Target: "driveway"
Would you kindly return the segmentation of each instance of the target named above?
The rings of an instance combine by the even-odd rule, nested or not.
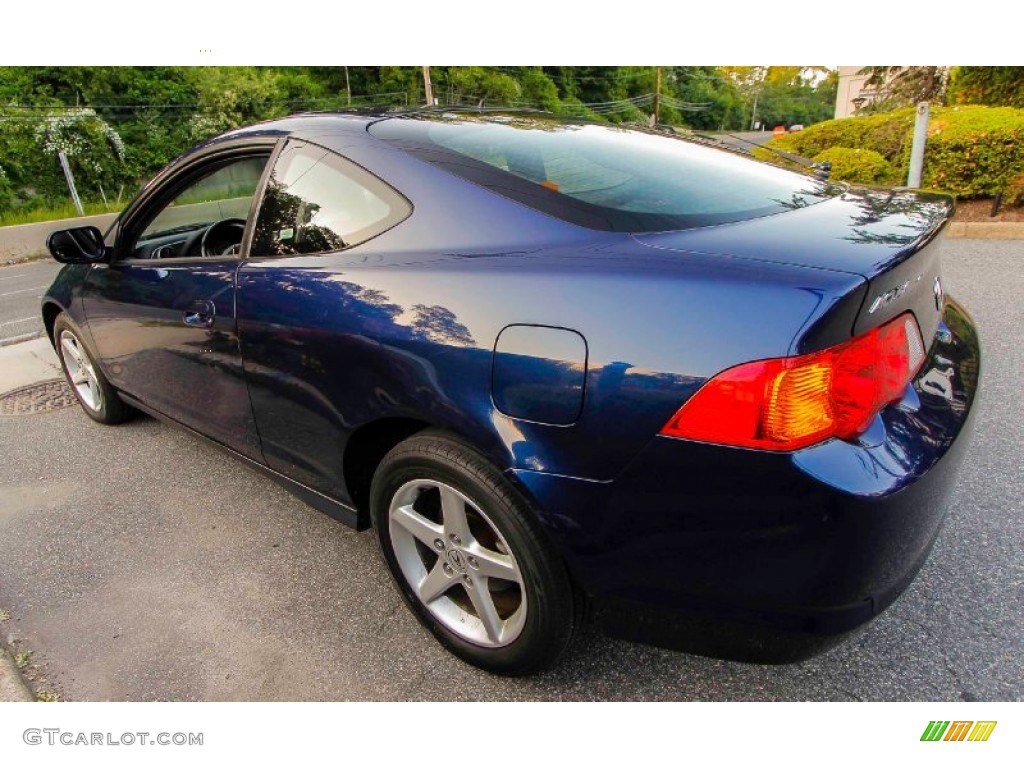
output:
[[[356,533],[309,508],[264,478],[187,434],[144,417],[116,429],[96,425],[74,407],[36,415],[0,417],[0,608],[11,613],[0,632],[20,650],[32,650],[36,674],[66,699],[163,700],[344,699],[1019,700],[1024,696],[1024,484],[1021,464],[1024,421],[1020,384],[1024,374],[1024,333],[1019,298],[1024,292],[1024,242],[949,240],[945,269],[947,290],[968,304],[981,326],[985,350],[984,389],[974,442],[955,493],[954,508],[928,563],[907,593],[861,635],[824,655],[797,665],[769,667],[717,661],[604,638],[590,631],[556,670],[528,680],[504,680],[478,671],[450,657],[417,625],[390,584],[370,533]]]

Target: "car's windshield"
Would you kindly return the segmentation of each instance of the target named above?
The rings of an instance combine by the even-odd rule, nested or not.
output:
[[[840,189],[800,174],[667,136],[606,126],[561,124],[557,122],[516,118],[481,120],[458,116],[387,120],[373,124],[370,132],[452,172],[544,212],[591,228],[630,232],[671,230],[737,221],[810,205],[837,193]]]

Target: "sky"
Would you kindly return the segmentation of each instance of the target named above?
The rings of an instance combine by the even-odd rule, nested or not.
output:
[[[966,14],[888,0],[860,0],[848,3],[795,3],[733,0],[727,3],[672,3],[635,0],[627,5],[584,3],[553,3],[548,0],[436,0],[432,2],[340,3],[335,0],[307,0],[300,4],[245,4],[212,3],[207,0],[175,0],[173,7],[114,0],[52,0],[46,3],[8,3],[4,9],[0,65],[119,64],[412,65],[605,64],[752,65],[769,61],[785,65],[894,64],[935,64],[955,59],[960,64],[1020,64],[1019,25],[993,23],[1004,13],[1017,17],[1014,2],[990,0],[984,13]]]

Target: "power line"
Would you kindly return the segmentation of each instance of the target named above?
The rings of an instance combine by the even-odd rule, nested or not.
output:
[[[191,117],[215,117],[219,112],[199,104],[186,105],[101,105],[48,107],[35,105],[12,105],[0,108],[0,122],[36,122],[74,112],[108,110],[114,114],[106,114],[102,119],[116,123],[135,122],[140,118],[135,114],[124,114],[128,110],[135,111],[174,109],[192,109]],[[560,105],[559,111],[570,114],[581,112],[603,116],[620,115],[652,106],[656,98],[656,93],[647,93],[610,101],[570,103]],[[307,106],[313,104],[334,103],[341,109],[343,96],[339,97],[260,102],[254,105],[262,108]],[[713,107],[714,102],[687,102],[667,94],[660,94],[662,104],[682,112],[703,112]],[[369,106],[389,107],[388,98],[408,95],[403,91],[375,94],[353,95],[353,101],[370,101]],[[468,105],[473,106],[484,104],[488,98],[475,95],[464,94],[459,96],[456,103],[448,106]],[[516,101],[508,105],[492,104],[492,107],[523,105],[540,106],[530,102]]]
[[[653,77],[648,71],[622,72],[617,74],[601,75],[582,75],[547,72],[542,70],[542,74],[551,79],[560,81],[564,84],[567,79],[574,83],[617,83],[626,81]],[[488,69],[512,75],[521,75],[523,71],[505,67],[485,67]]]
[[[197,111],[210,108],[198,103],[189,104],[144,104],[126,105],[104,104],[66,105],[24,105],[16,104],[0,105],[0,113],[8,109],[58,112],[65,111],[100,110],[114,111],[156,109],[189,109]],[[345,97],[340,95],[336,96],[288,100],[276,100],[260,102],[254,102],[252,106],[289,106],[329,102],[342,101]],[[395,91],[361,95],[353,95],[351,99],[377,98],[406,95],[408,91]]]

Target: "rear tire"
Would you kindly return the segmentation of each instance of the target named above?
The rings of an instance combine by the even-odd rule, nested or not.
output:
[[[95,421],[109,425],[120,423],[131,417],[134,411],[121,400],[117,392],[109,383],[82,342],[80,331],[72,325],[66,314],[62,313],[54,321],[53,332],[55,350],[67,381],[85,413]]]
[[[428,430],[403,441],[385,456],[374,475],[371,490],[371,513],[382,555],[401,594],[417,618],[449,651],[475,666],[503,675],[526,675],[551,666],[568,647],[581,618],[582,598],[575,592],[563,562],[526,503],[499,471],[471,447],[438,431]]]

